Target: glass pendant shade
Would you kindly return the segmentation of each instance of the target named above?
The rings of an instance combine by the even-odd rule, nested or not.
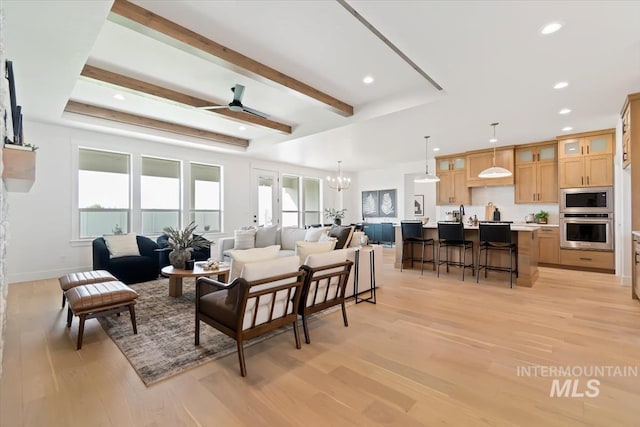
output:
[[[425,136],[426,144],[426,163],[425,174],[417,177],[414,179],[414,183],[431,183],[440,181],[440,178],[437,176],[429,173],[428,166],[428,140],[429,136]]]
[[[490,140],[493,144],[494,142],[492,167],[486,169],[480,172],[478,176],[480,178],[497,178],[508,177],[512,175],[512,172],[505,168],[500,167],[496,166],[496,150],[495,143],[497,143],[496,134],[496,126],[500,123],[492,123],[491,125],[493,128],[493,136]]]

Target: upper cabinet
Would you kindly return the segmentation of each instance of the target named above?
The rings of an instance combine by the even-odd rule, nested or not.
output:
[[[557,141],[547,141],[547,142],[517,147],[515,151],[515,203],[558,203]]]
[[[625,168],[631,164],[632,160],[631,150],[633,145],[637,147],[640,142],[640,131],[632,132],[632,123],[635,123],[637,127],[640,122],[640,93],[627,95],[621,114],[622,120],[622,152],[623,168]]]
[[[440,181],[436,183],[436,205],[467,204],[471,204],[471,193],[468,187],[465,179],[466,175],[466,158],[463,156],[452,156],[448,157],[436,157],[436,174],[440,177]]]
[[[613,141],[614,129],[585,133],[558,140],[559,166],[559,188],[609,186],[613,185]]]
[[[497,186],[510,185],[514,184],[514,153],[513,146],[496,148],[495,153],[495,166],[502,167],[507,169],[512,172],[512,176],[501,178],[479,178],[478,175],[484,170],[493,166],[494,149],[470,152],[467,153],[467,171],[466,182],[468,187],[493,186]]]

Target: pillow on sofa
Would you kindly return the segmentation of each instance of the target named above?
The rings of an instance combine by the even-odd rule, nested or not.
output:
[[[306,230],[304,240],[304,241],[311,242],[318,242],[320,238],[324,233],[328,231],[328,228],[324,227],[312,227],[307,229]]]
[[[238,249],[229,250],[228,253],[231,259],[230,272],[229,279],[230,281],[240,276],[244,264],[259,261],[274,259],[278,257],[278,253],[280,249],[280,245],[274,245],[263,248],[255,248],[243,250],[236,250]]]
[[[336,241],[311,242],[299,241],[296,244],[296,248],[295,253],[300,259],[300,264],[304,263],[304,262],[310,254],[314,254],[328,252],[332,251],[335,247]]]
[[[361,245],[362,237],[365,233],[362,231],[354,231],[350,242],[348,246],[349,247],[357,247]]]
[[[289,250],[294,251],[296,246],[296,241],[303,241],[306,233],[305,229],[294,227],[283,227],[281,230],[281,244],[282,250]]]
[[[277,224],[272,226],[259,227],[256,232],[255,237],[255,247],[260,248],[269,246],[276,245],[276,241],[278,228]]]
[[[336,249],[341,249],[348,246],[352,236],[355,227],[349,226],[343,226],[333,225],[329,231],[328,236],[337,238],[338,240],[336,244]]]
[[[256,229],[252,228],[234,230],[234,249],[238,249],[241,250],[246,249],[250,249],[255,247],[256,233]]]
[[[136,234],[122,234],[120,235],[103,235],[104,239],[111,258],[127,256],[140,256],[140,252],[137,243]]]

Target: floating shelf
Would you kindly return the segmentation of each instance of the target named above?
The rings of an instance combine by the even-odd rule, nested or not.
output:
[[[35,180],[35,165],[36,153],[31,151],[3,148],[2,153],[2,177],[9,192],[28,192],[31,188]]]

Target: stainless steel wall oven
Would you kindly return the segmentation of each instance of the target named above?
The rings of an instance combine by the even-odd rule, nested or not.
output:
[[[613,251],[614,247],[613,240],[613,187],[594,187],[585,188],[561,189],[560,222],[560,247],[567,249],[582,249],[608,251]]]

